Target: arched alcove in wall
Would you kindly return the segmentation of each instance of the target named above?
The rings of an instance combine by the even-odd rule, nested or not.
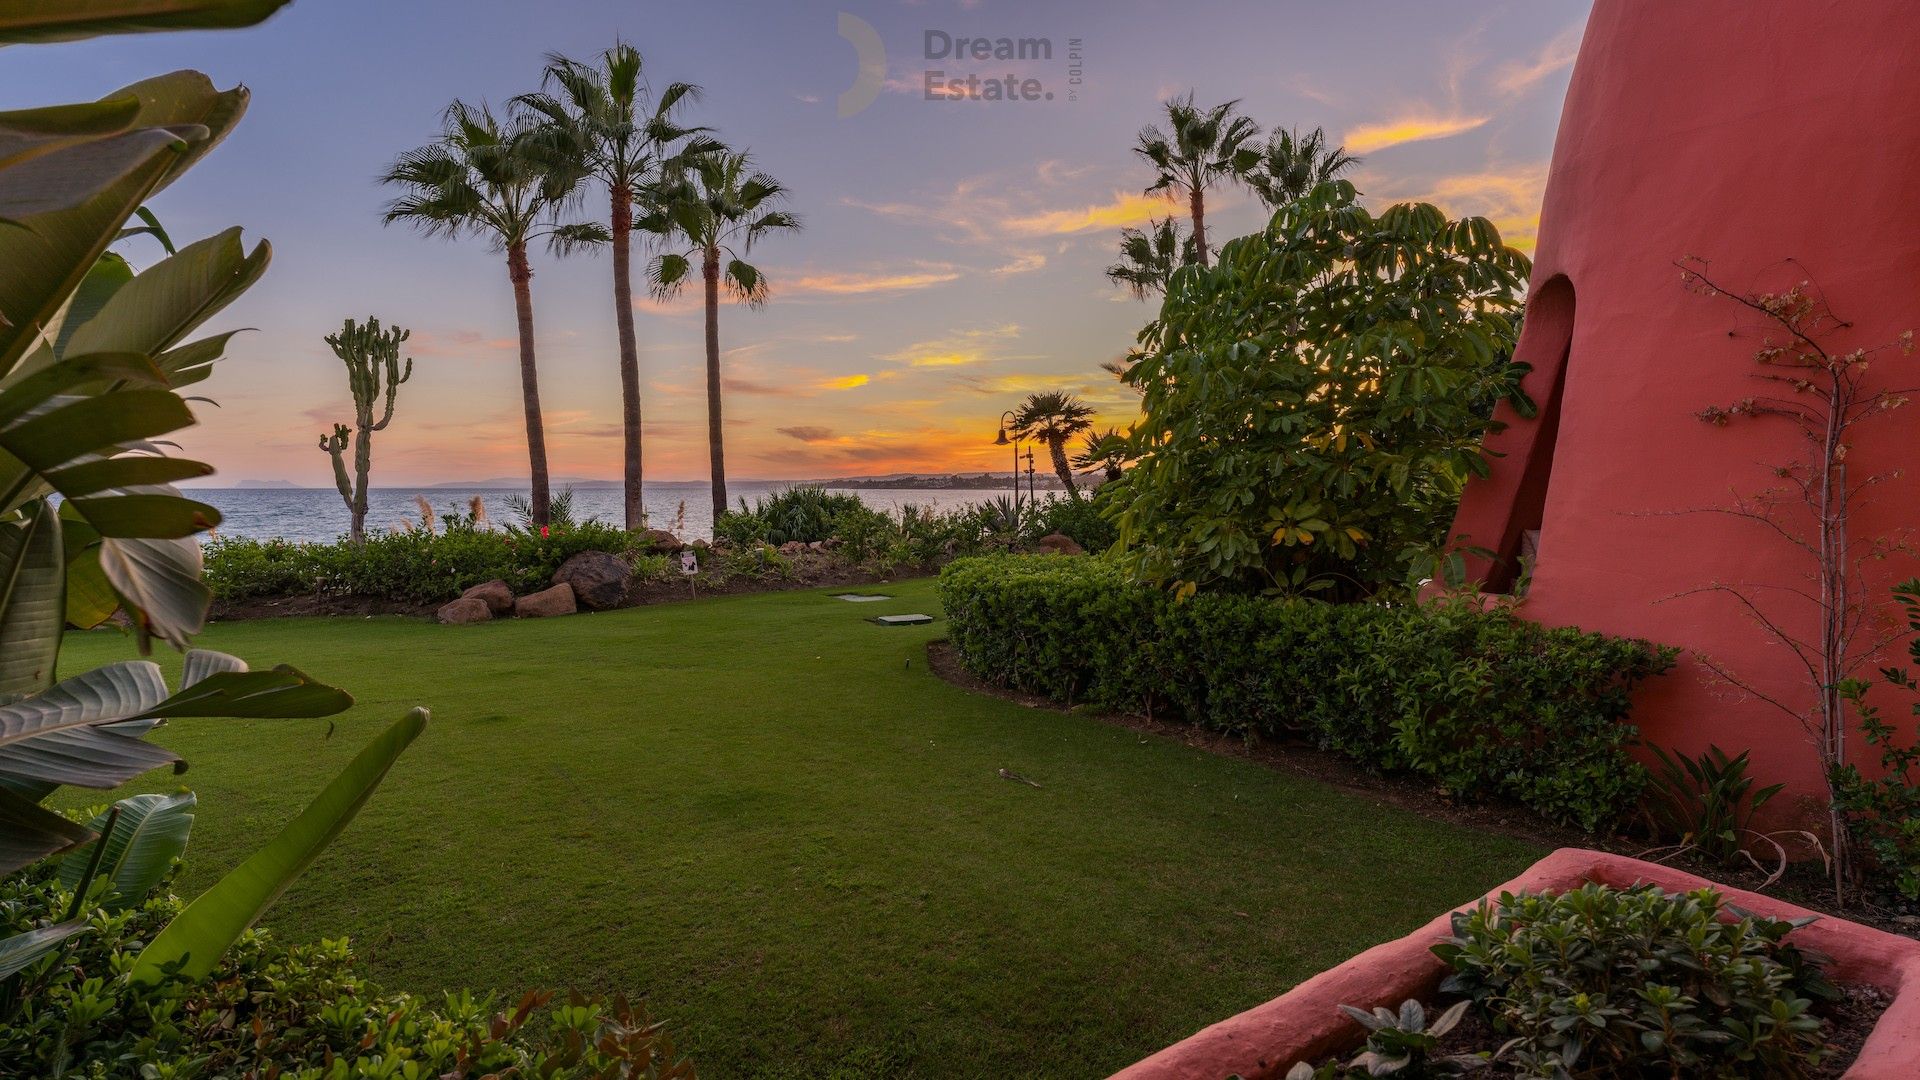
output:
[[[1574,287],[1566,275],[1557,275],[1535,288],[1528,299],[1521,337],[1515,351],[1515,361],[1530,365],[1533,370],[1522,383],[1537,405],[1537,416],[1525,422],[1535,429],[1516,451],[1524,457],[1507,505],[1509,509],[1495,545],[1491,545],[1495,558],[1483,585],[1488,592],[1510,593],[1526,561],[1538,560],[1543,555],[1540,540],[1559,430],[1565,376],[1573,338],[1576,305]]]

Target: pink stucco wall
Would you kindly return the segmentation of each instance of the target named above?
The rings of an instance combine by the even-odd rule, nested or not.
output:
[[[1781,288],[1810,274],[1851,328],[1838,341],[1874,345],[1920,323],[1920,14],[1912,0],[1596,0],[1571,80],[1546,190],[1529,313],[1519,356],[1536,367],[1527,384],[1546,409],[1489,440],[1499,457],[1489,478],[1469,486],[1454,532],[1510,554],[1523,531],[1538,527],[1540,553],[1525,614],[1542,622],[1652,638],[1706,653],[1770,694],[1798,704],[1813,700],[1806,675],[1723,595],[1668,599],[1718,580],[1804,586],[1813,563],[1757,524],[1695,511],[1729,505],[1732,491],[1753,492],[1770,485],[1765,463],[1786,463],[1803,450],[1786,421],[1748,420],[1719,429],[1695,418],[1700,409],[1751,396],[1755,334],[1728,331],[1758,325],[1728,301],[1684,290],[1676,259],[1705,257],[1716,279],[1739,290]],[[1809,797],[1822,788],[1813,746],[1793,719],[1712,679],[1693,659],[1646,691],[1635,712],[1648,740],[1694,753],[1710,743],[1753,752],[1755,775]],[[1858,473],[1920,459],[1920,404],[1866,425],[1850,460]],[[1918,472],[1880,489],[1856,519],[1857,537],[1920,525]],[[1920,386],[1920,356],[1879,364],[1872,377],[1889,386]],[[1899,560],[1872,568],[1871,593],[1885,611],[1886,586],[1917,568]],[[1776,599],[1776,614],[1803,630],[1814,626],[1811,605]]]

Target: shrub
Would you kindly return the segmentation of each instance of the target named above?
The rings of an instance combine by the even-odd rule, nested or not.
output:
[[[1849,845],[1866,857],[1853,863],[1868,890],[1909,903],[1920,900],[1920,784],[1920,734],[1910,729],[1904,737],[1895,725],[1881,717],[1878,706],[1866,697],[1873,684],[1857,679],[1846,679],[1838,686],[1842,696],[1856,713],[1866,744],[1879,750],[1879,775],[1869,777],[1852,761],[1833,768],[1829,778],[1836,811],[1844,823]],[[1907,643],[1911,660],[1920,666],[1920,579],[1910,579],[1894,588],[1914,635]],[[1910,669],[1890,667],[1881,671],[1883,684],[1910,696],[1909,715],[1920,718],[1920,678]]]
[[[204,544],[205,580],[219,600],[234,601],[257,597],[307,594],[370,597],[405,603],[430,604],[451,600],[470,586],[500,578],[520,593],[546,587],[559,566],[578,552],[596,550],[630,555],[642,551],[640,538],[612,525],[589,522],[568,527],[552,527],[546,535],[523,529],[491,530],[451,524],[443,531],[431,533],[420,530],[372,534],[359,548],[346,541],[311,543],[221,537]]]
[[[1813,920],[1762,919],[1726,904],[1714,889],[1669,895],[1651,884],[1623,890],[1591,884],[1561,894],[1505,895],[1453,916],[1453,935],[1432,950],[1453,969],[1440,993],[1464,995],[1479,1008],[1506,1045],[1500,1054],[1527,1075],[1637,1078],[1644,1076],[1801,1076],[1825,1054],[1819,1021],[1810,1011],[1816,999],[1835,1000],[1839,996],[1810,957],[1785,939],[1791,931]]]
[[[1112,547],[1118,539],[1118,531],[1112,523],[1103,516],[1102,508],[1111,497],[1102,494],[1116,489],[1103,486],[1084,498],[1052,497],[1041,503],[1031,515],[1024,530],[1025,538],[1030,542],[1054,533],[1065,535],[1090,552],[1103,552]]]
[[[1007,556],[958,560],[943,571],[938,585],[954,646],[967,669],[989,682],[1054,698],[1151,713],[1169,711],[1193,723],[1246,738],[1302,738],[1381,770],[1414,773],[1461,798],[1513,797],[1557,822],[1597,829],[1630,807],[1646,783],[1646,771],[1627,754],[1637,732],[1627,721],[1632,686],[1671,667],[1675,651],[1642,641],[1539,626],[1504,608],[1483,610],[1466,599],[1418,605],[1340,605],[1203,593],[1180,602],[1164,591],[1129,582],[1117,565],[1101,557]]]
[[[385,991],[369,981],[344,940],[285,946],[263,930],[247,930],[206,980],[165,979],[151,986],[124,977],[140,947],[176,915],[182,904],[163,888],[143,903],[117,912],[97,907],[60,961],[28,970],[31,993],[13,998],[0,1016],[0,1076],[70,1076],[92,1080],[183,1080],[202,1077],[277,1076],[284,1080],[506,1076],[691,1078],[694,1072],[641,1004],[609,999],[530,994],[504,1003],[466,991],[447,993],[438,1000]],[[17,931],[57,921],[71,899],[48,862],[0,881],[0,928]]]
[[[722,515],[714,528],[715,538],[743,547],[757,541],[777,546],[792,541],[807,543],[824,541],[834,536],[836,520],[844,516],[875,514],[855,494],[829,492],[817,485],[799,485],[758,499],[751,508],[742,497],[739,510]]]

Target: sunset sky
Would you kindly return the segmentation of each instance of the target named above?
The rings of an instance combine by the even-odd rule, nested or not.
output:
[[[303,0],[259,28],[237,32],[151,35],[8,51],[0,83],[8,108],[95,97],[142,77],[187,66],[253,89],[252,110],[235,135],[154,205],[179,243],[238,224],[275,247],[268,276],[212,327],[250,326],[202,392],[215,399],[181,445],[235,479],[330,483],[317,434],[350,414],[343,370],[321,339],[348,315],[411,326],[415,373],[374,453],[377,486],[526,474],[512,306],[503,260],[478,240],[439,241],[379,222],[386,193],[373,180],[397,153],[431,139],[450,99],[499,102],[534,87],[546,52],[589,57],[620,36],[641,47],[652,81],[690,80],[707,92],[686,119],[709,125],[789,185],[807,230],[756,249],[753,260],[770,275],[774,299],[759,312],[728,304],[721,313],[730,474],[738,478],[792,478],[1005,468],[992,439],[997,416],[1033,389],[1069,388],[1124,426],[1132,397],[1097,366],[1123,353],[1150,311],[1104,279],[1119,229],[1167,212],[1140,192],[1152,178],[1129,147],[1165,97],[1193,88],[1204,105],[1235,97],[1263,128],[1322,126],[1366,159],[1351,178],[1378,205],[1415,197],[1491,217],[1512,242],[1529,249],[1562,96],[1588,4],[1582,1],[1079,0],[865,0],[673,3],[633,0]],[[553,474],[613,478],[619,473],[618,378],[606,256],[537,256],[533,295]],[[695,292],[670,305],[638,301],[649,479],[702,479],[706,472],[700,307]],[[835,106],[858,72],[855,48],[836,31],[841,10],[870,22],[888,50],[888,79],[871,107],[843,119]],[[1003,102],[926,101],[927,69],[1038,79],[1054,100]],[[922,54],[927,29],[962,37],[1048,37],[1054,61],[928,61]],[[1208,230],[1217,241],[1254,230],[1263,217],[1248,194],[1224,189],[1211,196]],[[1066,100],[1067,39],[1083,40],[1084,84]],[[137,243],[126,251],[141,266],[159,253]]]

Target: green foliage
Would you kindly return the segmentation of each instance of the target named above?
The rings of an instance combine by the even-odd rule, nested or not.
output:
[[[1901,732],[1880,716],[1878,705],[1866,700],[1871,683],[1849,678],[1840,684],[1841,696],[1855,712],[1866,743],[1880,751],[1880,773],[1870,778],[1852,761],[1831,769],[1830,782],[1835,808],[1842,815],[1852,847],[1868,855],[1864,865],[1855,866],[1869,890],[1909,902],[1920,901],[1920,770],[1920,731]],[[1909,656],[1920,666],[1920,577],[1900,583],[1894,591],[1916,636],[1908,642]],[[1920,682],[1910,669],[1891,667],[1881,670],[1883,683],[1914,697],[1908,711],[1920,718]]]
[[[1669,753],[1659,747],[1650,747],[1659,764],[1653,773],[1655,796],[1651,811],[1657,826],[1680,844],[1691,846],[1707,857],[1727,865],[1739,859],[1744,836],[1755,831],[1750,827],[1753,816],[1786,786],[1780,783],[1754,789],[1754,781],[1747,773],[1750,766],[1748,750],[1730,758],[1716,744],[1697,757]]]
[[[1805,1075],[1826,1054],[1813,1002],[1838,998],[1813,959],[1786,940],[1791,931],[1813,920],[1781,921],[1755,916],[1729,905],[1712,889],[1669,895],[1651,884],[1623,890],[1590,884],[1564,893],[1508,894],[1454,915],[1452,936],[1432,950],[1453,969],[1440,992],[1467,996],[1508,1043],[1500,1053],[1526,1076],[1628,1078],[1654,1075],[1795,1077]]]
[[[1086,498],[1070,498],[1051,497],[1041,502],[1036,509],[1029,508],[1022,537],[1030,543],[1050,534],[1058,533],[1067,536],[1089,552],[1100,552],[1112,547],[1118,540],[1117,530],[1103,514],[1107,489],[1103,486]]]
[[[1555,821],[1593,830],[1629,810],[1645,784],[1646,771],[1627,754],[1637,732],[1627,721],[1632,687],[1672,666],[1674,650],[1641,641],[1538,626],[1501,607],[1486,611],[1466,599],[1421,605],[1329,604],[1208,593],[1184,601],[1129,580],[1121,566],[1110,559],[1033,556],[963,559],[945,568],[939,582],[950,638],[970,672],[990,682],[1068,702],[1084,701],[1157,715],[1172,713],[1203,726],[1245,738],[1304,738],[1376,769],[1417,774],[1459,798],[1512,797]]]
[[[1127,454],[1133,462],[1111,505],[1128,567],[1144,580],[1187,588],[1357,598],[1392,590],[1429,571],[1444,543],[1461,484],[1487,470],[1480,443],[1498,399],[1529,407],[1518,386],[1525,368],[1509,361],[1528,263],[1483,217],[1452,221],[1430,204],[1396,205],[1376,217],[1360,205],[1352,185],[1337,180],[1281,208],[1264,231],[1227,244],[1215,267],[1184,267],[1172,277],[1159,318],[1142,331],[1140,351],[1125,377],[1145,395]]]
[[[311,595],[370,597],[402,603],[429,604],[450,600],[469,587],[492,579],[503,579],[519,593],[547,587],[559,566],[576,553],[590,550],[632,555],[644,550],[639,536],[610,525],[591,522],[571,527],[551,526],[543,537],[537,529],[486,530],[458,525],[433,534],[420,530],[371,534],[358,549],[348,539],[325,544],[223,537],[206,543],[206,581],[220,600],[235,601],[260,597]],[[562,513],[562,498],[555,497],[553,507]]]
[[[123,977],[146,942],[177,922],[182,904],[166,892],[121,910],[95,909],[87,918],[88,933],[75,939],[63,962],[36,971],[31,1002],[0,1023],[0,1076],[80,1076],[90,1080],[184,1080],[207,1077],[276,1075],[285,1080],[357,1080],[524,1075],[566,1080],[591,1077],[690,1078],[694,1072],[641,1002],[536,993],[505,1002],[462,989],[433,999],[384,990],[370,981],[344,940],[284,946],[265,931],[246,931],[205,979],[140,982]],[[23,930],[58,917],[71,895],[44,866],[0,881],[0,930]]]
[[[1344,1080],[1349,1077],[1397,1076],[1403,1080],[1429,1080],[1433,1078],[1452,1077],[1485,1065],[1485,1059],[1475,1056],[1438,1056],[1439,1041],[1457,1026],[1470,1005],[1464,1001],[1454,1004],[1429,1024],[1425,1008],[1419,1001],[1409,999],[1396,1011],[1377,1006],[1371,1013],[1345,1004],[1339,1010],[1362,1025],[1368,1033],[1364,1050],[1345,1066],[1334,1062],[1316,1069],[1308,1062],[1299,1062],[1287,1073],[1287,1080]]]
[[[797,485],[760,498],[750,508],[744,498],[739,501],[739,511],[726,513],[715,525],[715,537],[740,545],[763,542],[776,546],[793,541],[809,543],[835,538],[837,524],[841,519],[875,514],[855,494],[829,492],[818,485]]]

